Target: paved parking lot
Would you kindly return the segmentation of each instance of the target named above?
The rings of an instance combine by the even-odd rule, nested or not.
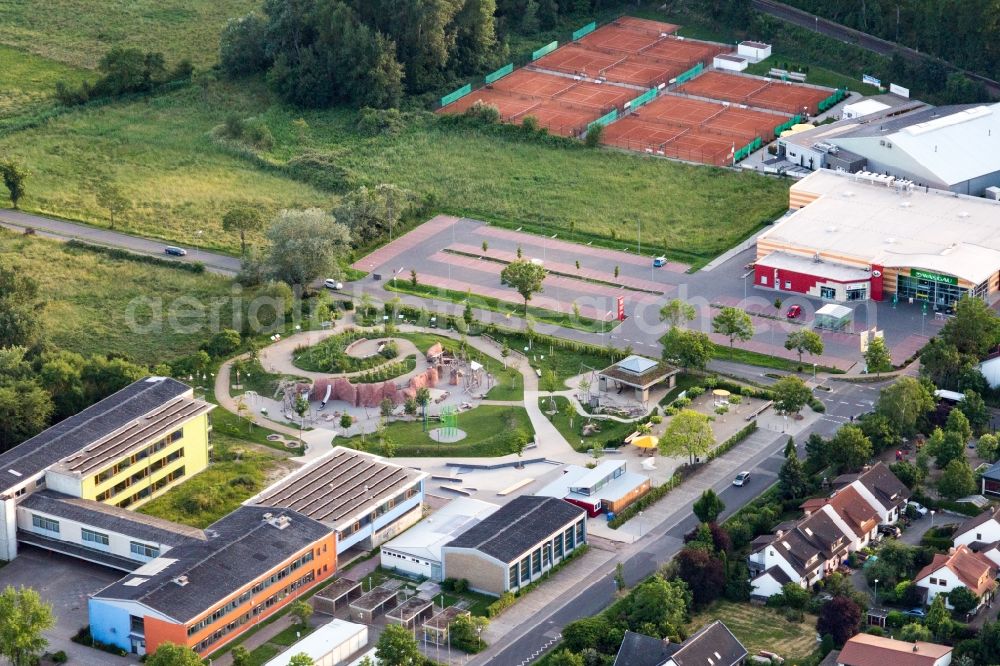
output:
[[[73,643],[69,640],[79,629],[87,624],[87,595],[97,592],[123,576],[120,572],[27,546],[22,546],[16,559],[0,569],[0,586],[32,587],[40,594],[43,600],[51,604],[56,618],[56,625],[45,634],[49,641],[49,652],[64,650],[70,657],[70,663],[82,666],[108,666],[138,663],[138,659],[119,658],[109,654]]]

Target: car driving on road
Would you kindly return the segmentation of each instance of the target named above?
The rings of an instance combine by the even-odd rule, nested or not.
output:
[[[186,256],[188,251],[180,247],[172,246],[167,246],[164,250],[165,254],[175,256]]]
[[[732,485],[739,487],[743,487],[748,481],[750,477],[750,473],[747,471],[741,471],[734,479]]]
[[[336,290],[342,290],[343,286],[342,282],[337,281],[333,279],[324,279],[324,286],[329,289]]]

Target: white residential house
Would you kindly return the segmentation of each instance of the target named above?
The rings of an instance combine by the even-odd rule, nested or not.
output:
[[[898,521],[905,509],[906,503],[910,495],[909,489],[889,470],[887,466],[880,462],[857,474],[846,474],[838,477],[833,481],[834,488],[840,490],[849,486],[857,491],[879,515],[880,524],[893,525]]]
[[[959,587],[966,587],[980,599],[980,605],[991,600],[997,584],[995,578],[998,570],[997,565],[983,554],[976,553],[964,545],[959,545],[946,554],[936,554],[931,562],[916,575],[913,583],[926,592],[925,602],[929,605],[939,594],[947,594]],[[952,604],[946,599],[946,604],[950,609]]]

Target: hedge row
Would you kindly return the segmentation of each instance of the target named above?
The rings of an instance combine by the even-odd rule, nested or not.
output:
[[[65,244],[69,247],[78,248],[91,252],[108,256],[115,259],[131,261],[182,270],[198,274],[205,272],[205,265],[200,262],[182,262],[149,255],[135,253],[126,250],[87,243],[76,239],[71,239]]]
[[[707,456],[708,460],[712,460],[726,453],[748,437],[758,429],[757,421],[753,420],[743,428],[721,444],[713,449]]]

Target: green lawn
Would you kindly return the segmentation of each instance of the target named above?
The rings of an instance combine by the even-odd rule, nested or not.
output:
[[[397,292],[420,296],[426,296],[434,299],[461,304],[470,303],[472,307],[499,313],[504,315],[513,314],[524,316],[523,304],[475,294],[420,284],[415,286],[408,282],[388,282],[383,287],[388,291]],[[527,313],[530,318],[539,322],[591,332],[600,331],[603,322],[585,317],[574,317],[571,312],[567,314],[529,305]],[[520,299],[516,292],[511,288],[511,296]],[[609,327],[617,325],[615,320]]]
[[[74,66],[54,61],[0,44],[0,120],[15,114],[52,105],[51,98],[57,81],[64,81],[75,86],[86,80],[94,78],[95,74]],[[0,5],[1,14],[3,5]]]
[[[801,364],[796,360],[773,356],[736,347],[731,347],[721,344],[713,344],[713,358],[791,372],[808,371],[813,367],[808,355],[804,356]],[[817,371],[837,374],[843,374],[842,370],[819,365]]]
[[[139,507],[138,512],[194,527],[203,528],[235,510],[244,501],[264,488],[267,474],[275,464],[273,457],[240,445],[240,441],[231,439],[216,432],[214,436],[213,461],[208,469],[189,478],[163,495]]]
[[[0,43],[17,47],[50,59],[90,68],[95,67],[101,56],[115,44],[162,52],[170,64],[181,58],[189,58],[197,66],[208,67],[218,60],[219,35],[227,20],[260,8],[260,0],[132,0],[121,2],[82,0],[44,0],[43,2],[17,1],[0,3]]]
[[[506,342],[510,348],[523,354],[527,354],[532,367],[543,371],[552,370],[558,383],[557,390],[563,390],[565,380],[585,372],[589,372],[589,368],[603,369],[612,363],[610,355],[564,349],[554,349],[545,342],[533,343],[529,351],[525,351],[525,347],[529,347],[529,342],[525,336],[517,333],[508,334],[498,334],[494,336],[500,343]]]
[[[511,368],[504,368],[502,362],[471,347],[467,347],[466,352],[470,359],[478,362],[484,365],[485,369],[494,376],[496,383],[492,389],[487,393],[486,398],[493,400],[523,400],[523,377],[519,371]],[[457,340],[428,333],[398,333],[393,336],[403,338],[412,341],[420,351],[425,354],[430,347],[436,343],[440,343],[448,351],[455,354],[462,344]]]
[[[140,363],[152,365],[194,351],[212,333],[210,311],[217,306],[222,326],[231,325],[233,304],[230,280],[209,273],[197,274],[173,268],[114,258],[51,240],[0,230],[0,262],[37,281],[46,303],[42,316],[47,338],[58,347],[86,354],[112,352],[125,355]],[[204,307],[201,315],[193,316],[192,302],[195,308]],[[170,313],[181,316],[171,324]],[[186,305],[175,308],[182,297]]]
[[[574,449],[584,452],[596,442],[603,444],[616,440],[620,443],[626,437],[637,429],[637,423],[624,423],[607,419],[588,418],[577,414],[572,417],[572,428],[569,418],[562,413],[569,400],[562,396],[553,397],[558,412],[549,418],[553,424]],[[585,438],[582,434],[583,425],[589,421],[600,425],[601,431]],[[549,398],[543,397],[539,401],[543,412],[548,416],[549,404]]]
[[[751,174],[681,164],[608,150],[592,150],[572,143],[544,142],[501,135],[488,130],[454,127],[429,114],[417,113],[399,136],[366,137],[356,131],[357,112],[345,109],[319,111],[291,109],[276,103],[263,82],[214,83],[203,89],[194,85],[147,99],[73,110],[40,127],[0,138],[0,152],[20,157],[34,172],[21,205],[26,209],[107,226],[107,213],[96,204],[93,183],[98,175],[116,181],[135,206],[121,216],[120,228],[178,243],[236,252],[238,237],[221,230],[221,217],[232,204],[245,200],[269,215],[282,208],[334,205],[338,192],[326,191],[292,177],[309,177],[286,166],[287,160],[311,152],[343,172],[339,189],[390,182],[436,200],[436,210],[510,224],[529,223],[550,232],[568,229],[572,220],[579,235],[606,238],[617,236],[623,220],[641,220],[643,245],[669,248],[671,258],[702,264],[786,210],[788,182]],[[258,159],[229,151],[210,140],[208,132],[232,114],[263,118],[276,138],[274,150]],[[306,128],[292,124],[304,119]]]
[[[815,616],[806,614],[803,622],[795,623],[789,622],[778,612],[772,609],[747,603],[735,603],[721,600],[693,618],[687,627],[689,634],[715,620],[722,620],[733,633],[746,647],[750,654],[754,654],[761,650],[767,650],[779,654],[789,663],[795,663],[810,656],[816,648]]]
[[[411,422],[397,421],[388,424],[387,433],[396,447],[395,455],[401,457],[438,456],[467,457],[496,457],[512,453],[504,440],[507,432],[515,428],[522,429],[530,434],[534,432],[525,408],[493,405],[483,405],[457,415],[457,427],[467,433],[465,439],[451,444],[436,443],[423,429],[423,424],[419,419]],[[378,445],[374,435],[370,434],[364,437],[358,436],[347,438],[336,437],[333,441],[334,446],[363,447],[378,453]],[[428,420],[428,430],[439,425],[436,421]],[[530,457],[530,450],[524,454]]]

